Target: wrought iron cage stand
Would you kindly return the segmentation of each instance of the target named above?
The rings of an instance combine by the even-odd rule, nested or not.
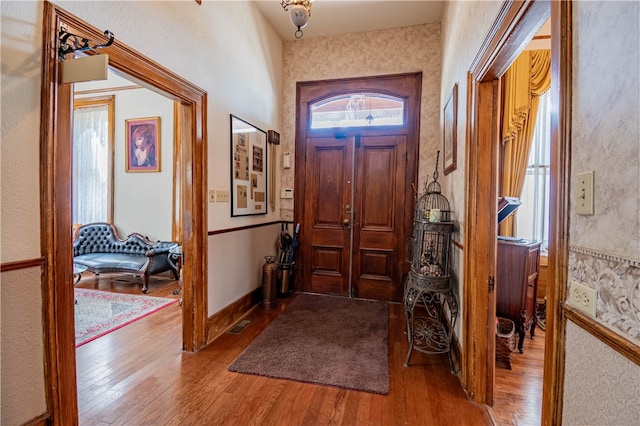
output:
[[[455,369],[451,353],[451,341],[458,314],[458,300],[452,288],[450,268],[451,236],[455,228],[450,218],[449,202],[441,193],[438,178],[436,159],[436,168],[433,181],[426,186],[425,192],[418,200],[416,205],[411,243],[411,266],[404,289],[404,300],[409,348],[404,365],[408,366],[413,350],[429,354],[439,354],[448,353],[452,373]]]

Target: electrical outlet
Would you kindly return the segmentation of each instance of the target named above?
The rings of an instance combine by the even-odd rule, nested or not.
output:
[[[215,202],[229,202],[230,197],[229,192],[228,190],[216,190]]]
[[[572,280],[569,292],[568,301],[570,305],[579,309],[595,318],[596,316],[596,303],[597,295],[596,290]]]
[[[214,190],[209,190],[208,195],[208,199],[211,203],[216,201],[216,191]]]

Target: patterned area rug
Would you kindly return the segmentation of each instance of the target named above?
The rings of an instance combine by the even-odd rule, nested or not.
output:
[[[178,299],[174,299],[107,292],[85,289],[75,288],[75,336],[76,348],[131,323],[173,303],[178,302]]]
[[[379,394],[389,394],[388,343],[388,305],[383,302],[308,294],[298,294],[288,307],[250,344],[228,368],[231,371],[333,386]]]

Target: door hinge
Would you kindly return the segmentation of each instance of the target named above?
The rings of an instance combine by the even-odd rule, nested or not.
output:
[[[490,276],[488,279],[488,284],[489,292],[492,293],[494,292],[495,288],[495,278],[494,276]]]

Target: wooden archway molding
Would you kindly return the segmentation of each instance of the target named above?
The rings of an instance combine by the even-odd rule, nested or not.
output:
[[[561,424],[562,397],[564,376],[564,362],[565,320],[560,302],[565,299],[568,253],[568,193],[570,153],[571,21],[571,1],[526,0],[521,1],[505,1],[485,41],[473,62],[467,77],[468,119],[466,149],[467,187],[466,200],[464,267],[464,304],[463,333],[464,341],[462,383],[468,394],[478,403],[492,405],[495,374],[495,296],[489,285],[490,277],[495,277],[497,228],[496,213],[498,178],[498,157],[500,114],[500,78],[535,33],[550,16],[552,32],[552,101],[556,107],[552,112],[552,125],[550,221],[549,275],[543,392],[542,425]]]
[[[60,83],[61,63],[57,59],[58,29],[64,25],[71,32],[95,41],[103,38],[103,32],[49,2],[44,2],[41,118],[41,245],[45,262],[43,276],[43,317],[45,344],[46,395],[50,422],[55,425],[78,424],[75,341],[73,330],[74,311],[72,275],[71,206],[71,116],[73,108],[72,85]],[[206,127],[207,93],[164,67],[116,40],[113,45],[102,50],[109,55],[109,65],[146,87],[174,100],[177,104],[176,143],[174,163],[176,192],[179,200],[176,228],[185,254],[186,261],[182,271],[183,281],[183,350],[196,351],[206,344],[207,298],[207,201],[205,183],[207,174],[207,132]]]

